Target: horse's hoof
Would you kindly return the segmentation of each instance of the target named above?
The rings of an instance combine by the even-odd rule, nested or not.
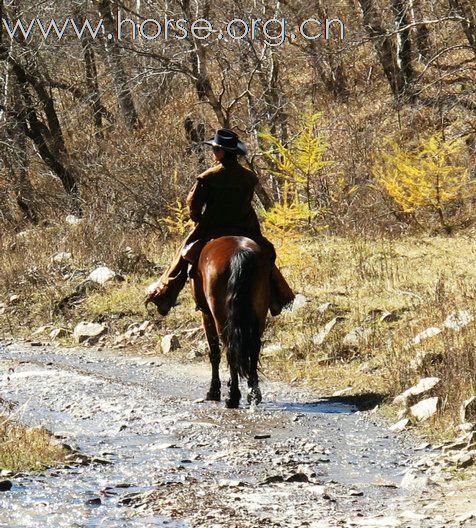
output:
[[[206,400],[209,401],[215,401],[219,402],[221,399],[221,395],[220,391],[209,391],[206,396]]]
[[[247,396],[247,400],[250,405],[255,404],[253,405],[258,405],[262,400],[262,396],[261,392],[259,388],[252,388],[254,389],[250,389]]]
[[[225,404],[227,408],[234,409],[239,407],[239,400],[226,399]]]

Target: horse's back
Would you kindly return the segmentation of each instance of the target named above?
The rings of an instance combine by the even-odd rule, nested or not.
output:
[[[240,251],[252,251],[258,255],[260,255],[264,252],[257,242],[247,237],[241,236],[222,236],[209,241],[202,250],[199,261],[199,265],[202,269],[205,266],[212,266],[217,269],[225,269],[233,255]]]
[[[265,249],[252,239],[241,236],[223,236],[207,243],[202,250],[198,263],[199,284],[194,287],[197,303],[201,309],[210,310],[219,326],[225,324],[227,313],[226,303],[229,299],[230,294],[237,293],[232,291],[246,284],[249,307],[260,320],[266,317],[269,303],[269,280],[271,269],[271,260]]]

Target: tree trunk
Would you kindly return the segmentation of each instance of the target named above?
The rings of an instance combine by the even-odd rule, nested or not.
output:
[[[28,75],[23,67],[17,62],[11,59],[12,69],[24,107],[26,127],[25,133],[32,139],[43,161],[60,180],[71,201],[71,211],[75,214],[82,215],[81,201],[77,179],[73,170],[66,165],[65,161],[68,157],[59,121],[52,100],[40,79]],[[40,121],[37,115],[35,105],[28,88],[31,83],[39,97],[48,121],[48,128]]]
[[[476,54],[476,8],[474,5],[473,0],[449,0],[450,7],[455,14],[460,16],[465,19],[461,22],[463,30],[470,45]]]
[[[404,80],[397,65],[393,46],[391,40],[384,27],[373,0],[358,0],[363,14],[363,21],[366,32],[372,40],[381,65],[394,95],[397,100],[403,92],[405,85]]]
[[[81,41],[85,66],[85,77],[88,94],[88,101],[92,114],[96,130],[95,134],[97,139],[103,139],[103,121],[104,109],[101,103],[98,81],[97,71],[94,52],[91,38],[83,37]]]
[[[111,6],[111,0],[99,0],[99,11],[104,23],[104,27],[106,32],[105,39],[105,45],[115,88],[122,114],[127,125],[131,129],[136,129],[139,125],[139,119],[122,60],[121,49],[117,40],[117,33],[116,20],[113,14]]]
[[[16,188],[16,201],[18,206],[27,220],[34,224],[38,224],[38,216],[32,204],[32,200],[34,193],[32,185],[28,175],[28,158],[26,136],[25,132],[27,128],[26,120],[25,107],[21,92],[17,83],[14,89],[13,98],[14,98],[13,107],[13,143],[15,147],[15,152],[16,164],[18,168],[18,174],[16,178],[17,183]]]
[[[205,169],[205,151],[203,143],[205,140],[205,124],[202,122],[194,122],[188,115],[184,121],[184,127],[186,136],[189,143],[188,154],[193,154],[197,156],[200,172]]]
[[[429,37],[429,32],[428,28],[425,24],[421,24],[424,18],[421,7],[421,0],[409,0],[409,4],[411,13],[411,21],[414,26],[413,31],[415,35],[415,42],[418,53],[418,59],[421,63],[429,58],[431,49]]]
[[[408,7],[405,0],[392,0],[392,9],[395,19],[395,24],[397,31],[397,47],[396,54],[397,58],[398,74],[402,80],[401,90],[398,96],[408,95],[411,90],[411,85],[413,81],[414,74],[412,62],[412,47],[411,42],[408,16],[407,15]]]

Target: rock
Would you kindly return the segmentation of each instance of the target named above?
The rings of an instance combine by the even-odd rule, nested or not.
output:
[[[87,279],[92,281],[98,284],[104,284],[116,278],[116,273],[112,270],[106,266],[100,266],[94,270],[90,273]]]
[[[412,345],[416,345],[420,343],[424,340],[434,336],[438,334],[442,331],[440,328],[436,327],[429,327],[415,336],[410,342],[410,346]]]
[[[397,414],[397,420],[399,421],[408,416],[408,412],[407,408],[402,408]]]
[[[140,335],[143,335],[152,325],[151,321],[147,320],[146,320],[141,323],[142,324],[138,327],[138,331]]]
[[[70,261],[72,258],[72,254],[69,252],[58,252],[51,257],[51,260],[55,263],[59,264],[63,264]]]
[[[93,506],[100,506],[102,503],[101,499],[98,497],[95,498],[87,499],[85,502],[86,505]]]
[[[390,427],[389,429],[394,432],[400,432],[404,430],[410,424],[410,420],[407,418],[403,418]]]
[[[465,310],[461,310],[451,314],[447,317],[443,323],[444,327],[455,330],[459,330],[466,326],[474,320],[474,316],[469,311]]]
[[[360,490],[355,489],[351,489],[350,491],[349,489],[348,496],[351,497],[356,497],[363,496],[364,494],[364,492]]]
[[[187,355],[187,359],[191,360],[196,359],[197,359],[203,356],[203,355],[200,351],[196,350],[193,350]]]
[[[245,483],[239,480],[224,479],[220,479],[218,483],[218,487],[220,488],[231,487],[240,487],[245,486]]]
[[[101,324],[82,321],[74,328],[73,335],[77,342],[80,343],[87,341],[91,344],[98,341],[99,337],[103,335],[107,332],[107,328]]]
[[[16,294],[14,294],[10,296],[8,302],[9,305],[13,305],[17,304],[20,298],[20,296]]]
[[[464,469],[469,467],[473,465],[476,461],[476,450],[468,453],[461,453],[455,456],[451,459],[458,469]]]
[[[379,321],[388,323],[390,322],[394,322],[400,319],[400,315],[396,312],[392,312],[384,310],[381,314],[379,318]]]
[[[323,329],[322,329],[316,334],[312,337],[313,345],[321,345],[337,323],[344,320],[346,318],[338,316],[334,318],[325,325]]]
[[[275,475],[270,475],[266,477],[261,481],[258,483],[261,485],[271,484],[273,483],[284,482],[284,477],[281,475],[277,474]]]
[[[440,378],[435,377],[421,378],[417,385],[413,386],[394,398],[393,403],[396,404],[402,403],[406,405],[411,397],[419,396],[426,393],[430,391],[437,385],[441,382]]]
[[[460,411],[460,418],[462,423],[471,422],[473,423],[476,422],[476,396],[473,396],[463,402]]]
[[[70,225],[77,225],[81,223],[82,221],[83,220],[75,215],[70,214],[65,217],[65,221]]]
[[[351,347],[357,346],[360,342],[369,336],[372,332],[372,328],[366,328],[362,326],[357,326],[348,333],[346,335],[343,340],[343,345]]]
[[[430,367],[430,366],[439,364],[443,362],[443,356],[441,353],[437,353],[423,350],[418,350],[413,360],[409,364],[409,368],[416,371],[420,370],[424,370]]]
[[[297,294],[294,299],[292,305],[289,310],[290,312],[294,312],[305,306],[308,302],[308,299],[302,294]]]
[[[162,275],[163,269],[147,258],[144,254],[135,252],[131,247],[126,247],[116,258],[119,268],[124,273],[132,273],[145,274],[149,275],[153,272],[156,274]]]
[[[388,516],[368,517],[366,516],[362,518],[350,518],[347,526],[355,527],[370,528],[402,528],[402,524],[400,520],[396,517],[392,516]]]
[[[55,329],[54,329],[50,332],[49,337],[53,340],[54,340],[65,337],[69,334],[68,333],[65,329],[61,328],[57,328]]]
[[[454,520],[460,524],[464,524],[470,520],[476,519],[476,510],[473,510],[475,511],[465,513],[460,515],[456,516]]]
[[[268,357],[273,356],[280,352],[284,351],[285,349],[282,344],[278,343],[276,344],[272,344],[265,346],[261,352],[261,356],[264,357]]]
[[[11,481],[9,480],[3,480],[1,481],[0,482],[0,492],[5,492],[11,490],[11,489],[13,485]]]
[[[405,474],[400,484],[401,488],[406,490],[421,491],[427,488],[430,482],[429,478],[420,476],[412,470],[408,470]]]
[[[310,482],[310,477],[311,476],[304,472],[295,472],[297,473],[293,473],[285,478],[284,479],[285,482],[289,482],[291,483],[298,482],[302,483],[303,482]]]
[[[176,350],[181,347],[178,337],[174,334],[168,334],[163,337],[161,341],[161,347],[163,354],[167,354]]]
[[[31,336],[36,336],[42,334],[46,331],[50,329],[52,327],[49,325],[39,326],[34,332],[32,332]]]
[[[371,484],[372,484],[379,487],[390,488],[397,488],[398,486],[396,482],[379,476],[375,478]]]
[[[335,304],[331,302],[321,303],[317,308],[317,311],[322,314],[332,310],[335,306]]]
[[[138,323],[133,323],[129,325],[127,331],[120,337],[124,340],[125,339],[131,339],[132,337],[136,338],[144,335],[147,329],[151,326],[151,321],[147,320],[140,324]]]
[[[365,324],[374,323],[379,320],[384,311],[380,309],[373,309],[368,312],[363,321],[362,324]]]
[[[433,397],[425,399],[418,403],[414,405],[410,408],[410,414],[414,417],[420,422],[426,420],[437,413],[439,404],[439,397]]]
[[[469,422],[465,422],[456,426],[456,430],[462,433],[466,434],[471,433],[476,430],[476,424],[474,423]]]
[[[460,451],[467,447],[468,443],[467,441],[456,441],[458,442],[453,442],[447,445],[443,446],[442,451],[443,453],[447,453],[451,451]]]

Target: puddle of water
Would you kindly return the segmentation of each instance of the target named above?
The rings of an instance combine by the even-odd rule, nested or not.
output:
[[[318,402],[302,403],[273,403],[265,404],[265,409],[273,411],[284,411],[302,413],[342,414],[352,414],[359,411],[358,407],[355,405],[347,403],[332,402],[324,401],[316,401]]]

